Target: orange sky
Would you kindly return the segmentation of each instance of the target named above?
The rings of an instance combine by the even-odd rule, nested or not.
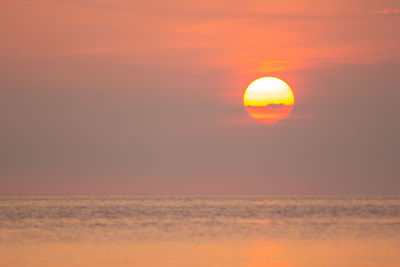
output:
[[[344,190],[362,192],[391,190],[396,176],[395,151],[400,146],[396,136],[399,131],[394,114],[398,113],[400,42],[398,31],[400,20],[400,6],[398,1],[255,1],[89,1],[5,0],[0,3],[0,33],[1,139],[5,148],[0,156],[2,194],[28,192],[33,184],[43,185],[44,192],[62,192],[68,183],[71,193],[76,188],[111,183],[110,177],[123,177],[116,181],[116,191],[131,186],[133,192],[150,192],[154,183],[179,184],[169,192],[192,192],[194,187],[203,192],[237,192],[241,187],[228,182],[232,179],[247,192],[294,192],[305,183],[311,185],[297,191],[312,192],[339,191]],[[289,119],[270,129],[251,121],[242,105],[242,94],[250,81],[263,76],[278,76],[290,84],[296,98],[296,104]],[[99,186],[98,191],[108,191],[107,186]],[[309,161],[303,158],[304,153],[311,153]]]

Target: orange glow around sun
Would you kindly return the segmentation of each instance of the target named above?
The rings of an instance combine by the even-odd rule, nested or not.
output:
[[[273,77],[263,77],[252,82],[247,88],[243,97],[243,103],[249,115],[256,120],[265,123],[274,123],[287,117],[290,113],[294,104],[294,96],[288,84],[280,79]]]

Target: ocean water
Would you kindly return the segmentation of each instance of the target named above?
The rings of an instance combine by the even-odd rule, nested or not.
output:
[[[149,196],[0,196],[0,266],[400,266],[400,196],[271,196],[265,195],[243,196]]]

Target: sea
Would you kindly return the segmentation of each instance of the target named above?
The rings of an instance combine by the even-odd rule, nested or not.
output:
[[[0,196],[0,266],[146,266],[280,266],[381,266],[400,266],[400,195],[394,195],[235,195],[195,195],[123,195],[119,196]]]

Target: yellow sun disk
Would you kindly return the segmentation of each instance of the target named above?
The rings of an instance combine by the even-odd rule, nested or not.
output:
[[[247,88],[243,97],[243,103],[248,114],[255,120],[265,123],[274,123],[288,117],[294,105],[294,97],[291,89],[285,82],[277,78],[271,77],[263,77],[252,82]]]
[[[271,77],[265,77],[256,80],[249,85],[246,90],[244,95],[243,100],[245,106],[266,106],[270,104],[275,104],[294,105],[294,97],[292,92],[289,86],[283,81],[277,78]]]

